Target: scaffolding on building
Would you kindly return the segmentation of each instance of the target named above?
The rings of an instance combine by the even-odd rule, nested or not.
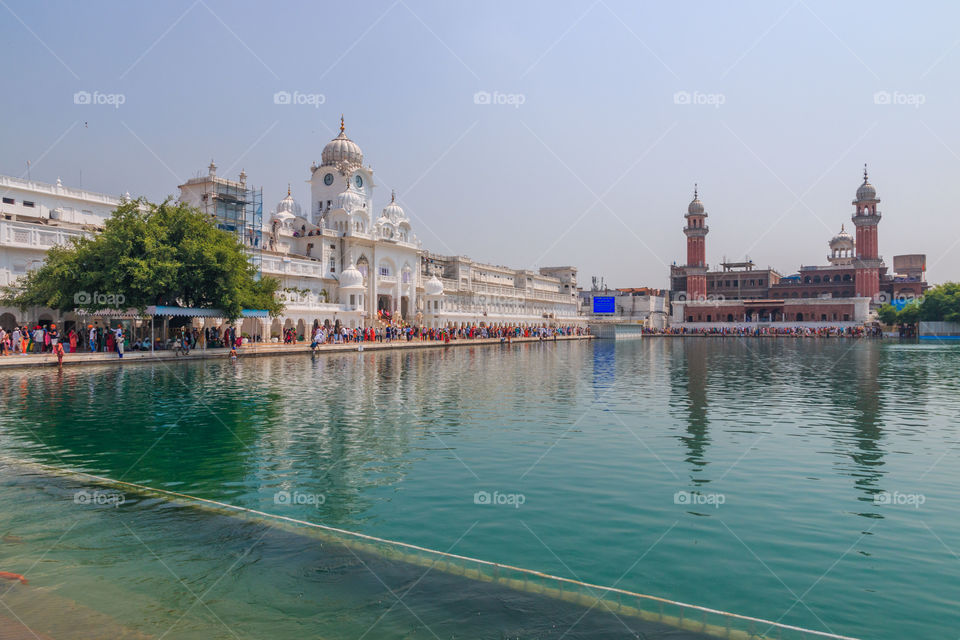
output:
[[[261,277],[262,265],[262,231],[263,227],[262,198],[262,189],[248,189],[245,183],[217,178],[212,182],[212,191],[205,194],[203,200],[204,212],[212,218],[217,228],[234,234],[239,242],[243,244],[257,272],[257,278]]]

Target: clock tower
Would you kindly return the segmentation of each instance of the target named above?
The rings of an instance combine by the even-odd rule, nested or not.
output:
[[[338,202],[341,196],[350,191],[350,201],[366,213],[368,231],[372,208],[373,171],[363,165],[363,154],[358,145],[346,136],[344,120],[342,116],[339,135],[328,143],[323,149],[320,166],[315,163],[310,167],[311,175],[309,181],[311,189],[310,219],[315,224],[323,226],[322,220],[330,211],[338,208]]]

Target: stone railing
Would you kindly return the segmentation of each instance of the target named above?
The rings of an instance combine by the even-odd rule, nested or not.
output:
[[[9,221],[0,221],[0,245],[47,250],[53,246],[67,244],[70,238],[78,237],[86,234],[81,230]]]

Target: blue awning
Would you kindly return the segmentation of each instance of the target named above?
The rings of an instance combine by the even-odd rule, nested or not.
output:
[[[188,308],[169,306],[149,306],[146,310],[147,315],[160,316],[218,318],[227,318],[225,312],[219,309],[199,308]],[[246,318],[265,318],[269,316],[268,310],[259,310],[243,309],[241,312],[241,317]]]

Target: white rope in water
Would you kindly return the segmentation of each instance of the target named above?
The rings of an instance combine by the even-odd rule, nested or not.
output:
[[[435,550],[408,543],[390,540],[339,528],[225,503],[178,492],[113,479],[83,472],[59,468],[54,466],[2,457],[3,462],[11,464],[36,467],[58,474],[72,475],[87,478],[101,483],[129,487],[140,492],[149,492],[212,505],[223,509],[255,515],[268,520],[279,520],[307,527],[396,547],[414,550],[428,554],[473,563],[498,569],[503,569],[558,582],[571,584],[588,589],[592,589],[680,607],[704,613],[714,614],[779,629],[788,630],[831,640],[857,640],[856,638],[813,630],[754,617],[737,614],[612,587],[603,586],[523,568]]]

